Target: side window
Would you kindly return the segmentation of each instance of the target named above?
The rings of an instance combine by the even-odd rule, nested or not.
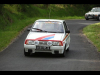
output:
[[[65,21],[63,22],[65,31],[69,30],[68,29],[66,24]]]

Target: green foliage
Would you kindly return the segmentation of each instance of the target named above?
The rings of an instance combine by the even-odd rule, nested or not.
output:
[[[24,19],[36,17],[43,17],[47,18],[51,17],[49,18],[54,17],[61,17],[76,16],[84,16],[84,15],[87,10],[85,12],[84,8],[85,4],[80,5],[82,4],[0,4],[1,11],[0,12],[0,30],[5,30],[5,27],[11,25],[13,23]],[[91,4],[87,4],[88,6]],[[93,6],[95,5],[90,5]]]

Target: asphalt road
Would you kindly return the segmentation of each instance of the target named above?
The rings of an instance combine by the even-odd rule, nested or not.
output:
[[[24,54],[24,48],[23,50],[24,46],[24,41],[28,33],[28,31],[26,31],[14,42],[7,48],[4,51],[0,52],[0,71],[100,71],[100,53],[98,53],[95,47],[83,36],[82,32],[81,32],[83,27],[87,26],[87,25],[95,23],[100,22],[100,21],[92,20],[87,21],[85,20],[66,20],[67,25],[68,25],[71,32],[71,36],[70,36],[71,38],[70,49],[67,53],[66,51],[66,57],[62,57],[55,55],[54,55],[47,53],[38,53],[34,55],[28,56],[30,57],[25,57]]]

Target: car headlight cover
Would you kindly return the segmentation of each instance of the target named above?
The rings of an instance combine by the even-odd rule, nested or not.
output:
[[[96,13],[95,16],[98,16]]]
[[[36,45],[39,45],[39,41],[35,40],[37,41],[34,41],[35,46]]]
[[[32,40],[27,40],[26,39],[25,44],[32,45],[34,44],[34,41]]]
[[[59,46],[59,42],[53,42],[54,47],[55,46]]]
[[[27,40],[26,39],[25,44],[30,45],[38,45],[39,43],[39,41],[35,40],[37,41],[31,40]]]

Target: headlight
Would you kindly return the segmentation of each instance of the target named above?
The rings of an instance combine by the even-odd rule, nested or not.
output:
[[[63,42],[61,41],[48,41],[47,44],[49,46],[53,46],[51,45],[56,46],[63,46]]]
[[[59,42],[53,42],[54,47],[55,46],[59,46]]]
[[[84,15],[87,16],[87,14]]]
[[[99,15],[94,15],[97,16]]]
[[[25,40],[25,44],[30,45],[38,45],[39,43],[39,41],[35,40],[37,41],[31,40]]]
[[[61,41],[55,41],[51,44],[53,44],[53,46],[63,46],[63,42]]]
[[[34,44],[34,41],[32,40],[27,40],[26,39],[25,44],[32,45]]]
[[[39,41],[34,41],[34,44],[37,45],[39,44]]]

